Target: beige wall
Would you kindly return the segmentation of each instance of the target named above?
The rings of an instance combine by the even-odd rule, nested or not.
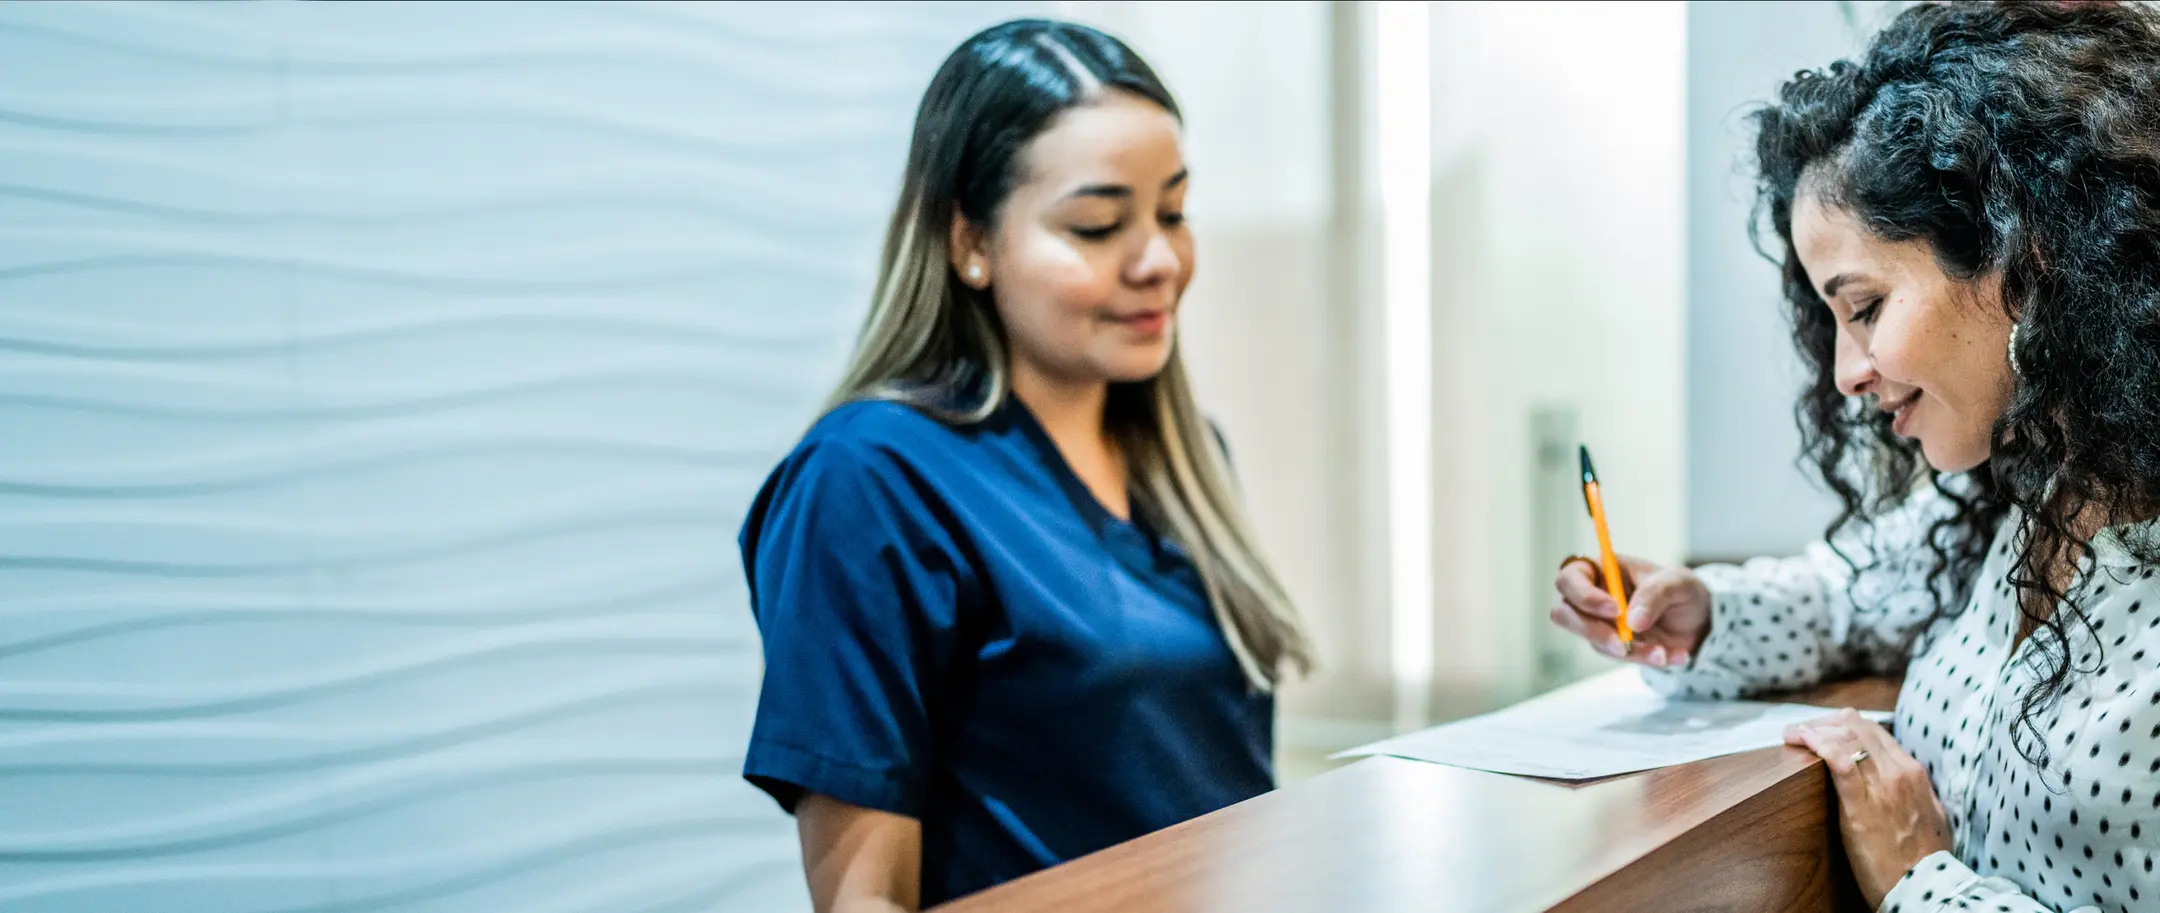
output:
[[[1439,578],[1436,708],[1472,709],[1525,696],[1534,687],[1530,659],[1549,630],[1541,610],[1552,601],[1544,583],[1561,555],[1535,553],[1533,521],[1539,495],[1553,497],[1552,484],[1533,485],[1530,414],[1541,403],[1572,410],[1597,458],[1618,549],[1658,560],[1678,560],[1684,544],[1684,7],[1676,3],[1435,4],[1433,11],[1436,572]],[[1559,497],[1579,506],[1572,489]]]

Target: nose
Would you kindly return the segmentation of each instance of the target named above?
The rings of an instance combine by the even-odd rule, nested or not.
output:
[[[1845,396],[1856,397],[1871,393],[1880,380],[1868,351],[1851,333],[1842,329],[1837,332],[1834,356],[1834,377],[1838,390]]]
[[[1138,255],[1129,265],[1126,278],[1129,283],[1135,286],[1145,287],[1175,282],[1185,266],[1164,231],[1151,232]]]

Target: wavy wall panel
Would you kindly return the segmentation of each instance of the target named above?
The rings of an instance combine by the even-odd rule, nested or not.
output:
[[[184,913],[791,910],[804,908],[792,824],[736,776],[759,671],[732,535],[755,483],[811,416],[859,319],[915,100],[939,58],[964,34],[1031,4],[413,4],[5,4],[0,15],[0,910]]]

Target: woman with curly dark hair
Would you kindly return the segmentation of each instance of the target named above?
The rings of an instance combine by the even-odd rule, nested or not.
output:
[[[2140,4],[1950,3],[1910,7],[1872,40],[1863,58],[1799,74],[1758,114],[1759,203],[1775,233],[1798,346],[1813,375],[1797,406],[1806,457],[1845,506],[1823,543],[1800,557],[1689,571],[1637,563],[1629,619],[1641,634],[1631,657],[1666,692],[1724,697],[1801,686],[1841,672],[1906,670],[1894,734],[1849,712],[1795,728],[1787,737],[1826,759],[1839,795],[1844,845],[1869,902],[1889,911],[2160,910],[2160,547],[2160,211],[2160,13]],[[1613,603],[1579,561],[1560,574],[1554,620],[1618,656]]]

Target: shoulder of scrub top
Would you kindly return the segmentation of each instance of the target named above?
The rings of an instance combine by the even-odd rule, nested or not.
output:
[[[910,406],[896,402],[864,400],[842,404],[821,417],[771,471],[747,508],[737,539],[747,567],[754,566],[756,552],[769,527],[787,517],[834,510],[843,515],[881,512],[912,517],[913,524],[936,523],[944,512],[928,508],[938,497],[926,488],[924,467],[951,462],[950,455],[966,445],[964,432]]]
[[[879,400],[859,400],[838,405],[819,419],[772,471],[753,504],[747,521],[754,526],[771,501],[806,480],[817,486],[837,482],[857,495],[878,489],[911,501],[934,496],[922,488],[933,478],[949,479],[980,459],[975,439],[987,429],[980,427],[957,427],[908,404]]]
[[[905,403],[880,400],[856,400],[834,407],[811,426],[795,449],[797,454],[814,449],[842,449],[861,455],[874,454],[907,462],[925,455],[925,450],[949,447],[962,442],[968,433]]]

